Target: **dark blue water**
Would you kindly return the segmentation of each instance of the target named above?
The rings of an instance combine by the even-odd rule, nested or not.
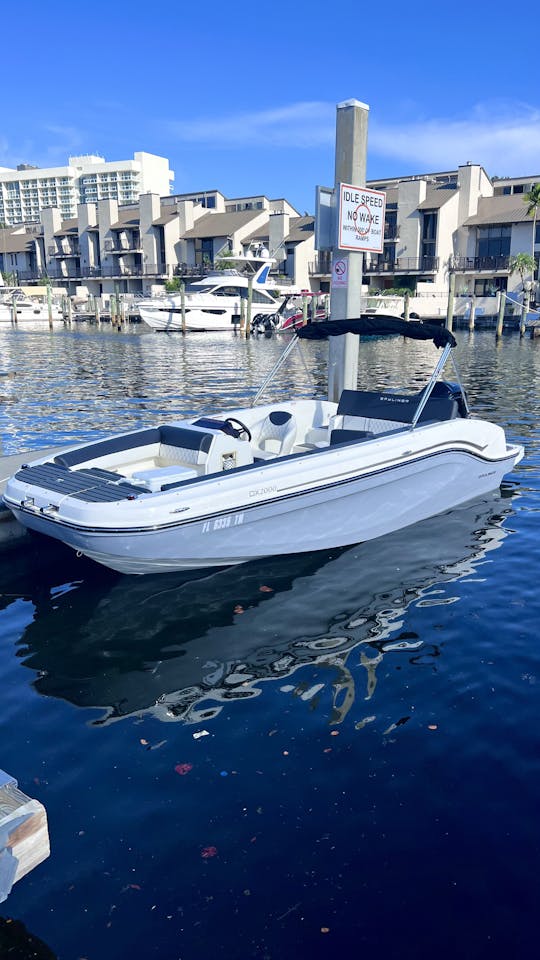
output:
[[[520,958],[537,953],[540,778],[539,420],[540,343],[511,336],[498,345],[488,332],[459,335],[457,358],[475,412],[504,424],[510,439],[525,443],[526,459],[492,497],[369,544],[315,554],[276,558],[188,581],[177,575],[132,578],[116,575],[45,541],[0,554],[0,636],[1,666],[0,766],[16,776],[22,790],[46,804],[52,856],[15,886],[0,915],[20,922],[60,960],[175,960],[356,957],[409,958]],[[246,342],[225,336],[158,336],[137,329],[123,335],[83,328],[64,332],[7,329],[0,332],[0,431],[7,451],[88,437],[150,421],[244,402],[271,367],[282,345],[272,340]],[[361,345],[362,386],[422,382],[432,364],[432,348],[397,341]],[[323,389],[326,346],[308,344],[269,391],[277,398],[295,382],[304,396]],[[8,958],[16,924],[0,923],[0,956]]]

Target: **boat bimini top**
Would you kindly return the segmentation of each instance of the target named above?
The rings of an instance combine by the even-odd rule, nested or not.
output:
[[[428,324],[418,321],[409,321],[389,315],[363,315],[358,318],[337,320],[319,321],[301,327],[296,332],[298,339],[324,340],[330,337],[351,334],[370,336],[392,336],[401,335],[405,337],[420,340],[433,340],[436,347],[457,346],[455,338],[451,332],[445,328],[432,324]]]
[[[443,350],[427,385],[418,398],[418,405],[411,420],[411,430],[416,426],[442,372],[452,349],[457,345],[456,339],[448,329],[432,324],[428,324],[418,321],[409,321],[389,315],[363,315],[357,318],[313,322],[296,329],[295,334],[270,372],[252,401],[251,407],[257,403],[281,366],[294,348],[302,340],[326,340],[333,337],[349,334],[360,336],[394,337],[398,335],[417,340],[432,340],[435,346]],[[456,399],[459,395],[464,415],[469,416],[469,410],[465,394],[456,365],[452,358],[456,379]]]

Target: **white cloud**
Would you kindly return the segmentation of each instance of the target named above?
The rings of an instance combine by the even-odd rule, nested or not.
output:
[[[493,103],[477,105],[468,117],[449,119],[443,117],[389,124],[374,122],[369,127],[368,152],[414,164],[420,171],[450,169],[469,161],[483,165],[491,175],[505,176],[540,172],[540,109],[524,104]]]
[[[311,148],[315,146],[326,145],[333,142],[335,125],[335,105],[315,101],[298,103],[259,112],[246,112],[223,117],[203,118],[199,120],[170,122],[169,127],[170,133],[180,141],[206,143],[221,147],[259,147],[263,146],[301,148]]]
[[[502,176],[518,172],[540,172],[540,109],[527,104],[495,101],[491,103],[478,104],[459,117],[418,117],[418,108],[409,103],[406,108],[407,118],[397,122],[381,122],[378,108],[372,108],[369,122],[368,157],[386,158],[416,166],[419,171],[453,168],[468,161],[482,164],[488,172]],[[247,112],[188,121],[175,121],[168,124],[170,132],[178,141],[209,144],[220,148],[259,147],[301,149],[332,145],[335,137],[335,104],[322,101],[306,101],[257,112]]]
[[[39,132],[39,140],[33,139],[26,139],[19,142],[10,142],[6,140],[0,140],[0,166],[14,168],[21,163],[28,163],[35,164],[41,167],[49,167],[67,164],[68,156],[79,152],[84,142],[85,135],[75,127],[51,124],[43,126]]]

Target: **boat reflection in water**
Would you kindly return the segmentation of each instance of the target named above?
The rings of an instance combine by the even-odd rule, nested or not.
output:
[[[287,558],[272,558],[222,570],[196,580],[180,581],[178,574],[117,579],[105,572],[92,583],[95,567],[82,561],[85,579],[32,596],[37,612],[22,636],[19,655],[26,666],[36,672],[35,687],[41,694],[62,698],[78,706],[103,708],[106,713],[93,723],[104,723],[148,710],[163,721],[208,722],[222,710],[225,703],[259,695],[261,681],[291,677],[303,665],[318,665],[321,682],[314,690],[296,686],[296,693],[308,700],[325,686],[332,690],[333,708],[330,723],[341,723],[355,699],[355,679],[346,662],[357,647],[354,668],[360,663],[366,670],[358,696],[369,700],[375,688],[378,667],[384,657],[404,652],[409,656],[424,658],[434,654],[432,639],[426,647],[418,636],[402,633],[403,615],[410,604],[452,602],[452,598],[428,594],[434,585],[457,580],[475,570],[505,539],[504,519],[512,512],[513,487],[506,483],[502,492],[374,541],[357,546]]]

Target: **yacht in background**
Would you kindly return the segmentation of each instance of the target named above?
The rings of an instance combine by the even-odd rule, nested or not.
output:
[[[15,301],[16,316],[17,322],[41,320],[49,321],[49,314],[48,303],[41,298],[32,298],[27,296],[21,288],[4,286],[0,287],[0,322],[13,322],[13,305]],[[53,300],[52,307],[52,320],[62,320],[63,316],[61,308],[58,303]]]
[[[240,324],[242,299],[247,300],[250,283],[252,288],[252,314],[273,315],[282,301],[282,289],[269,277],[271,266],[275,261],[268,256],[231,256],[225,258],[226,262],[237,263],[239,267],[213,271],[200,280],[186,286],[184,299],[185,315],[185,328],[189,331],[230,331]],[[182,299],[179,293],[171,295],[139,300],[138,307],[140,318],[155,331],[182,331]],[[287,294],[293,289],[287,286]]]

